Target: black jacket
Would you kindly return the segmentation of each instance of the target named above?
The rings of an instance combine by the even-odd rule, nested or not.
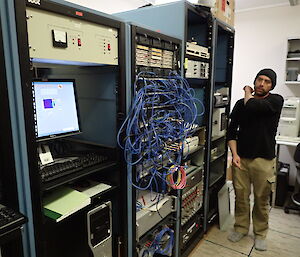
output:
[[[227,136],[228,140],[237,140],[237,149],[238,155],[242,158],[248,158],[253,159],[259,157],[267,159],[273,159],[275,156],[275,138],[282,107],[283,105],[283,97],[277,94],[270,94],[265,98],[261,99],[251,98],[244,106],[244,99],[240,99],[235,105],[230,116],[230,122]]]

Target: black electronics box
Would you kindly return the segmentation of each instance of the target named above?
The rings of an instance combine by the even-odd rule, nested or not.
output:
[[[287,197],[288,193],[288,185],[289,175],[290,165],[286,163],[282,163],[280,162],[279,164],[279,168],[277,172],[276,194],[275,203],[276,206],[283,206]]]

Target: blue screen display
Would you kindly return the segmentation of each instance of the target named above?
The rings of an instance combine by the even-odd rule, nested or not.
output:
[[[36,133],[38,138],[51,136],[75,132],[79,132],[79,126],[78,115],[76,105],[75,91],[73,82],[54,82],[33,82],[33,87],[35,103],[36,127]]]

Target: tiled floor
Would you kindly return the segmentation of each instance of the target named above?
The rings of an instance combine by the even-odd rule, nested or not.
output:
[[[189,256],[190,257],[240,257],[244,256],[253,257],[300,257],[300,214],[296,212],[288,214],[284,213],[283,209],[277,208],[271,208],[270,213],[270,219],[269,221],[270,227],[267,239],[268,250],[264,252],[258,251],[254,249],[253,244],[254,237],[252,231],[238,243],[233,243],[227,240],[228,232],[220,231],[217,226],[212,227]],[[231,202],[231,211],[233,214],[234,206],[234,193],[233,190],[230,194]]]

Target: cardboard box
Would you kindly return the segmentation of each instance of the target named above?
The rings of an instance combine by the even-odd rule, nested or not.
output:
[[[199,3],[199,4],[211,7],[211,11],[214,16],[231,26],[234,27],[234,20],[235,4],[235,0],[200,0]]]
[[[212,12],[216,17],[233,27],[234,27],[234,19],[235,5],[235,1],[233,0],[217,0],[215,6],[212,10]]]

